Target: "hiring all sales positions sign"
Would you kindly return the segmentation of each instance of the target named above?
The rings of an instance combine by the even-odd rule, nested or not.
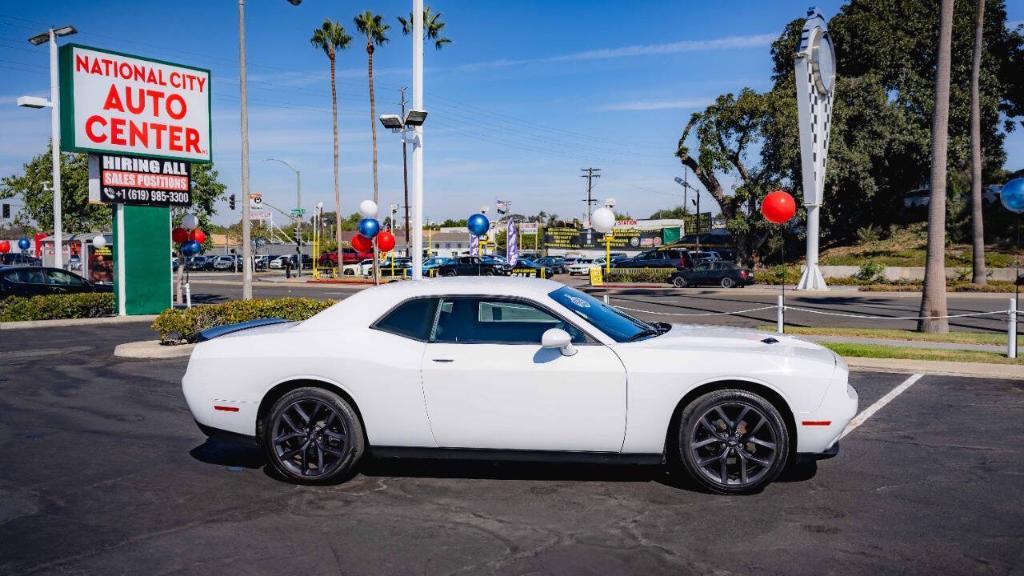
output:
[[[211,162],[210,71],[202,69],[72,44],[61,46],[59,61],[60,77],[61,149],[65,151],[136,156],[194,162]]]
[[[133,205],[160,206],[190,206],[192,202],[191,195],[191,164],[183,161],[149,158],[140,158],[110,155],[90,155],[89,160],[90,183],[89,190],[89,198],[91,202],[113,203]]]

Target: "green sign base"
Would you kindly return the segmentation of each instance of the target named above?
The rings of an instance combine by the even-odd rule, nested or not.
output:
[[[157,314],[172,306],[171,293],[171,225],[169,208],[115,204],[113,212],[113,256],[115,275],[114,295],[119,315],[136,315]]]

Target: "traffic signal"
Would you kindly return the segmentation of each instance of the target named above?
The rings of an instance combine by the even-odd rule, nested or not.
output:
[[[11,216],[10,204],[4,203],[2,206],[2,218],[5,219],[9,219]]]
[[[229,198],[229,207],[232,211],[235,210],[236,204],[236,198],[235,194],[232,194]]]

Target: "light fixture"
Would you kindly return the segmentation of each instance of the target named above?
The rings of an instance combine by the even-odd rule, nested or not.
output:
[[[681,178],[677,176],[674,179],[675,182],[680,185],[686,186],[687,183]]]
[[[54,36],[68,36],[77,33],[77,29],[73,26],[70,25],[52,29]],[[50,32],[48,31],[29,38],[29,42],[34,45],[40,45],[49,41],[50,36]]]
[[[403,129],[404,125],[402,118],[395,114],[382,114],[379,118],[383,126],[388,129],[396,131]]]
[[[36,109],[44,108],[52,106],[51,102],[45,98],[30,96],[17,97],[17,103],[19,107],[35,108]]]
[[[409,110],[404,121],[405,126],[410,126],[415,127],[423,125],[428,114],[426,111],[418,110]]]

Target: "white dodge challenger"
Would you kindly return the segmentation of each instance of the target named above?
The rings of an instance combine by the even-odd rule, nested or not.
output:
[[[821,346],[791,337],[741,329],[649,323],[633,317],[582,292],[553,281],[522,278],[447,278],[391,284],[362,291],[301,323],[264,321],[211,329],[194,349],[182,385],[187,404],[203,432],[259,443],[273,468],[286,478],[301,483],[337,482],[352,475],[363,455],[429,457],[443,454],[500,459],[568,459],[663,464],[682,469],[709,491],[740,494],[764,487],[798,456],[821,458],[836,454],[840,434],[857,409],[858,395],[848,383],[848,368],[841,358]]]

